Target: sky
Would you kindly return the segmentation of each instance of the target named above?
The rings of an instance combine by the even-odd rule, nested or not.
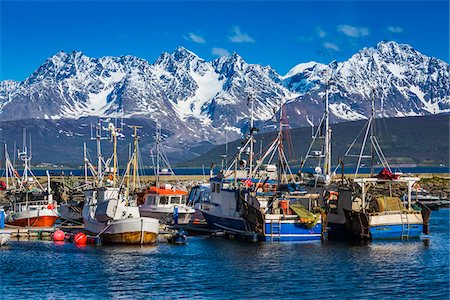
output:
[[[278,2],[264,1],[224,1],[168,1],[164,2],[150,1],[125,2],[119,1],[100,1],[96,2],[80,1],[52,1],[48,2],[28,1],[0,1],[0,80],[10,79],[19,81],[23,80],[39,67],[45,60],[60,51],[80,51],[91,57],[134,55],[153,63],[162,52],[172,52],[179,46],[183,46],[207,61],[236,51],[246,62],[270,65],[282,76],[299,63],[313,61],[328,63],[333,60],[344,61],[364,47],[373,47],[381,40],[390,40],[409,44],[422,53],[449,62],[449,1],[443,1],[300,1]]]

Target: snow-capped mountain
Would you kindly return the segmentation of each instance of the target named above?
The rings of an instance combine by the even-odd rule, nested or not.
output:
[[[378,113],[384,116],[399,116],[422,115],[450,112],[450,68],[448,64],[438,59],[423,55],[408,45],[391,42],[380,42],[375,47],[363,49],[344,62],[333,62],[327,65],[314,62],[298,64],[283,77],[270,67],[247,63],[236,53],[208,62],[183,47],[178,47],[172,54],[164,53],[152,64],[142,59],[131,56],[91,58],[80,52],[60,52],[49,58],[23,82],[5,81],[0,82],[0,117],[2,121],[33,118],[38,119],[75,119],[92,116],[120,116],[149,119],[160,122],[165,130],[172,133],[168,138],[173,151],[186,150],[203,141],[215,144],[224,142],[226,132],[229,139],[238,138],[248,125],[249,106],[248,99],[254,100],[255,118],[261,127],[272,128],[271,120],[281,101],[286,103],[285,108],[291,125],[296,126],[317,123],[322,113],[327,79],[330,80],[329,96],[332,121],[354,120],[364,118],[370,113],[370,98],[375,97]]]
[[[294,101],[290,101],[286,106],[290,116],[291,123],[298,125],[304,124],[304,120],[311,120],[311,117],[317,117],[323,106],[322,101],[325,96],[326,84],[329,80],[329,97],[331,114],[335,121],[363,119],[370,114],[372,96],[375,101],[375,107],[378,115],[386,117],[396,117],[422,115],[450,112],[450,66],[445,62],[435,58],[426,56],[418,52],[408,45],[391,42],[380,42],[373,48],[365,48],[352,56],[349,60],[342,62],[333,62],[328,65],[311,62],[295,66],[283,79],[284,84],[290,91],[302,94]]]

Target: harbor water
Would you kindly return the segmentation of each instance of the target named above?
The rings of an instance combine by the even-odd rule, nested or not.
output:
[[[190,237],[186,245],[178,246],[167,244],[146,247],[108,246],[90,246],[78,247],[71,243],[58,244],[51,241],[12,241],[5,247],[0,248],[0,299],[102,299],[115,298],[119,299],[154,298],[158,299],[191,298],[238,299],[242,298],[263,299],[368,299],[374,297],[378,299],[392,298],[415,299],[449,299],[449,208],[431,212],[431,234],[425,238],[407,241],[382,241],[359,243],[323,241],[308,243],[250,243],[206,237]]]

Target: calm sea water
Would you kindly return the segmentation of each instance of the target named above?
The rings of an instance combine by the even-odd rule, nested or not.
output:
[[[77,247],[69,242],[58,246],[52,242],[34,241],[15,241],[0,249],[0,299],[48,299],[161,298],[165,299],[180,298],[196,298],[233,299],[238,298],[269,299],[327,299],[331,298],[344,299],[394,298],[411,299],[449,299],[449,209],[432,212],[431,227],[432,233],[426,238],[413,241],[391,241],[360,243],[321,242],[309,243],[266,243],[254,244],[214,238],[191,237],[185,246],[177,246],[166,244],[144,247],[96,246]]]

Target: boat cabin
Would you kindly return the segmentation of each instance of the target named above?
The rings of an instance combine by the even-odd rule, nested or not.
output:
[[[149,206],[166,206],[183,205],[187,205],[187,192],[182,190],[177,190],[167,186],[171,185],[167,185],[160,188],[155,187],[151,187],[145,197],[144,205]]]

